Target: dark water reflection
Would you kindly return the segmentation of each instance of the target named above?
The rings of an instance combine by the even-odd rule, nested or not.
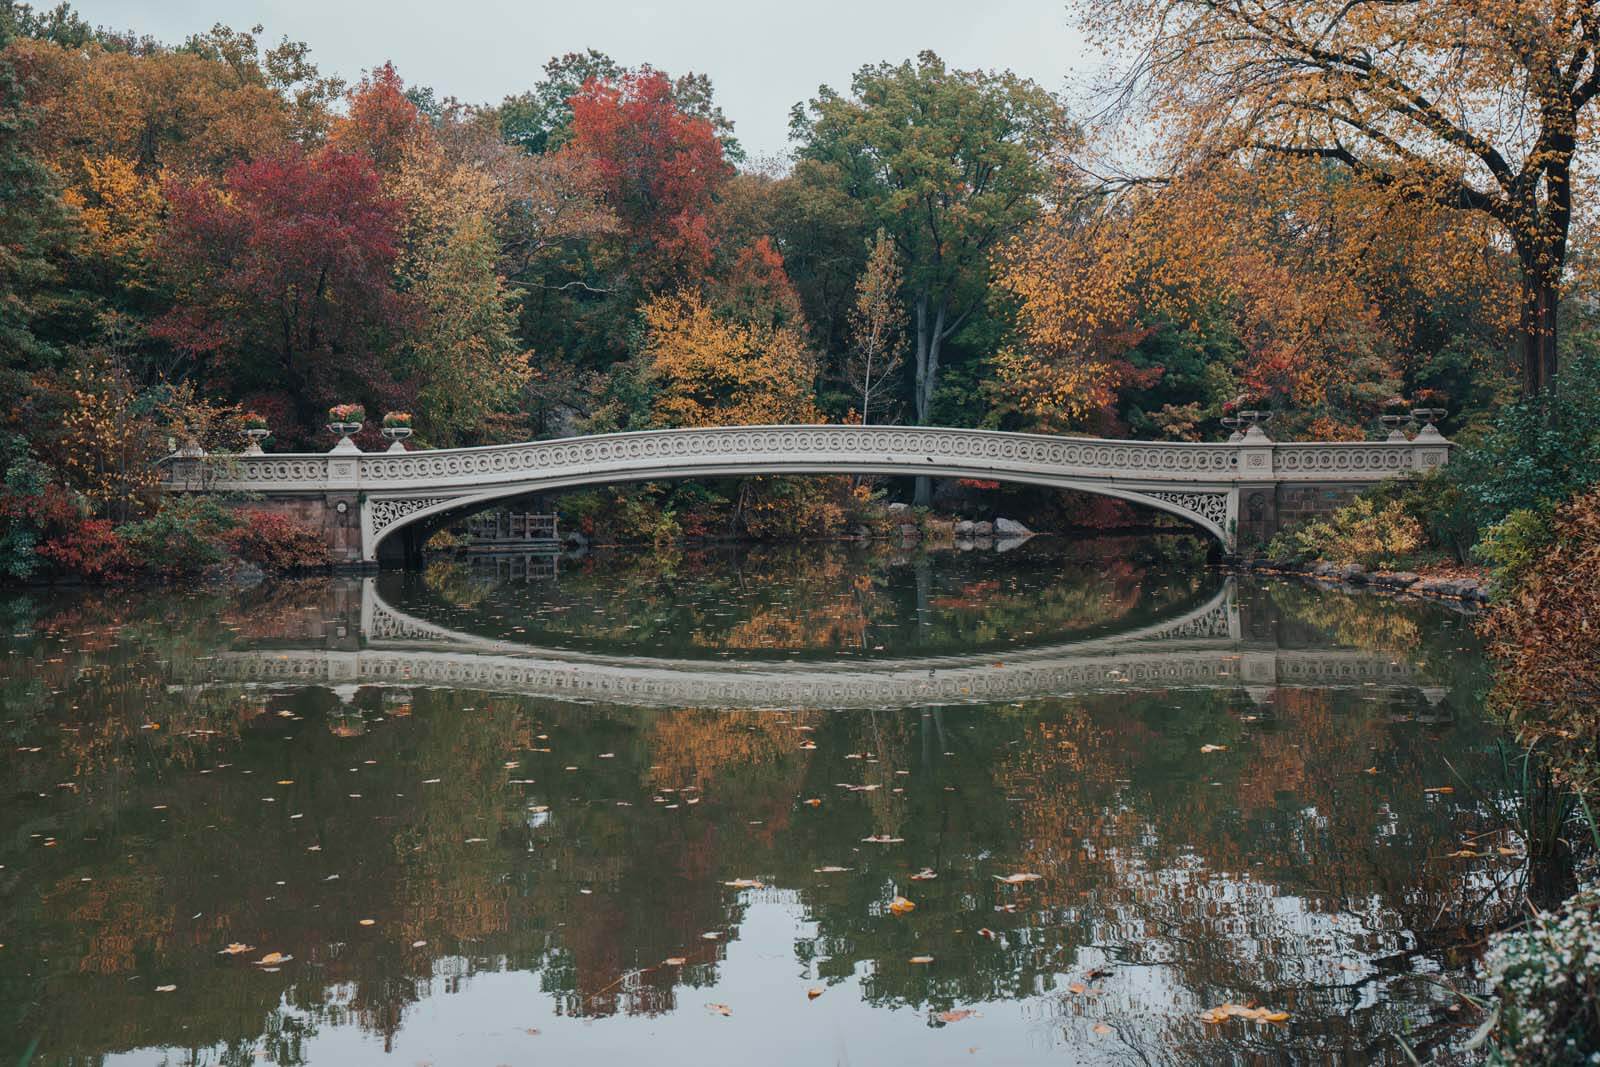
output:
[[[0,1063],[137,1063],[684,1063],[1405,1062],[1394,1034],[1426,1049],[1471,1030],[1444,985],[1469,986],[1473,930],[1508,909],[1519,864],[1505,829],[1494,729],[1481,717],[1479,661],[1464,621],[1442,610],[1284,586],[1229,586],[1145,546],[1039,547],[1023,555],[863,556],[837,550],[564,563],[559,574],[494,582],[485,567],[433,571],[423,579],[304,583],[228,595],[15,597],[0,681]],[[849,696],[764,710],[673,704],[671,680],[755,676],[780,687]],[[876,704],[901,681],[983,668],[1008,696]],[[631,651],[654,672],[649,702],[555,699],[562,685],[632,669]],[[1231,1000],[1289,1011],[1286,1024],[1202,1023],[1200,1011]],[[1450,857],[1470,839],[1479,858]]]

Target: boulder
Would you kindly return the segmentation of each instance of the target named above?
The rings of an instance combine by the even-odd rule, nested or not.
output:
[[[973,524],[973,533],[975,537],[982,538],[990,537],[994,532],[994,525],[986,521],[980,521]]]
[[[964,519],[957,522],[955,526],[955,534],[959,537],[971,537],[974,533],[975,524],[973,521]]]
[[[1003,517],[995,518],[993,529],[996,535],[1007,538],[1023,538],[1032,536],[1033,532],[1022,523]]]
[[[887,510],[891,513],[905,512],[909,510],[909,505],[903,502],[895,502],[887,505]]]
[[[1420,580],[1420,576],[1412,572],[1379,572],[1371,575],[1371,584],[1388,589],[1405,589],[1414,585]]]

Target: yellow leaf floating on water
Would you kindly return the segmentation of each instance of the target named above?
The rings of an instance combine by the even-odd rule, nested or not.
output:
[[[706,1006],[708,1010],[723,1016],[731,1016],[732,1012],[728,1005],[715,1003],[708,1003]]]
[[[1085,992],[1087,987],[1082,982],[1073,982],[1067,987],[1069,992],[1073,994],[1081,994]]]
[[[254,951],[254,947],[240,943],[231,943],[223,949],[219,950],[219,954],[236,955]]]
[[[1221,751],[1226,751],[1227,745],[1207,744],[1201,747],[1200,751],[1204,754]]]
[[[1468,848],[1464,848],[1447,854],[1447,858],[1478,858],[1483,855]]]
[[[256,965],[265,966],[274,965],[284,963],[293,959],[292,955],[287,955],[274,951],[266,954],[260,959],[256,961]]]
[[[809,987],[806,993],[808,999],[813,1000],[821,996],[824,992],[824,987]]]
[[[1230,1018],[1239,1018],[1251,1021],[1277,1023],[1286,1021],[1291,1017],[1287,1011],[1275,1011],[1263,1008],[1226,1003],[1218,1007],[1209,1009],[1201,1013],[1200,1017],[1203,1022],[1217,1024],[1225,1022]]]
[[[376,921],[375,919],[365,918],[358,921],[360,926],[371,926],[375,925]]]
[[[849,872],[851,868],[840,866],[830,865],[813,869],[815,873],[825,873],[823,874]]]
[[[741,889],[750,888],[765,888],[765,884],[759,880],[740,878],[722,883],[726,886]]]
[[[176,985],[164,985],[155,987],[155,991],[165,993],[175,991],[177,987]]]
[[[803,802],[806,806],[815,807],[819,807],[822,803],[821,798],[808,798]]]
[[[1422,791],[1426,794],[1452,794],[1455,789],[1451,786],[1436,787],[1426,788]]]
[[[911,880],[921,881],[930,880],[937,878],[937,874],[930,868],[925,867],[917,873],[909,876]]]
[[[996,880],[1006,884],[1019,884],[1039,880],[1043,877],[1035,873],[1018,872],[1005,876],[995,876]]]
[[[683,957],[671,957],[663,960],[663,965],[668,966],[682,966],[688,961]]]
[[[1112,1032],[1112,1027],[1102,1022],[1095,1024],[1092,1028],[1093,1033],[1100,1035],[1108,1034]]]
[[[940,1012],[937,1017],[940,1021],[947,1023],[952,1023],[964,1020],[979,1015],[979,1013],[970,1009],[957,1009]]]
[[[892,914],[899,915],[906,914],[914,910],[916,906],[913,902],[902,896],[896,896],[889,902],[888,909]]]
[[[918,955],[910,958],[908,962],[912,964],[921,965],[930,964],[934,961],[934,957],[927,955]]]
[[[894,843],[902,843],[904,839],[899,837],[890,836],[885,834],[870,836],[862,839],[863,843],[887,844]]]

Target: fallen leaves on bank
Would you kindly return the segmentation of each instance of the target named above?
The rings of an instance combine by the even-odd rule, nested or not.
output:
[[[1220,1006],[1203,1011],[1199,1016],[1204,1023],[1221,1024],[1232,1018],[1239,1018],[1249,1021],[1275,1023],[1285,1022],[1291,1017],[1287,1011],[1276,1011],[1260,1007],[1251,1007],[1230,1003],[1226,1003]]]

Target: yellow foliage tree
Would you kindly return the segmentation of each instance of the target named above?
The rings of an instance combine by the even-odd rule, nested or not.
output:
[[[499,200],[489,177],[476,169],[453,164],[430,136],[418,136],[406,146],[388,188],[406,209],[401,251],[396,267],[400,287],[414,297],[420,313],[419,326],[408,334],[400,354],[400,372],[416,387],[416,420],[419,433],[432,444],[449,445],[481,428],[493,414],[511,409],[529,375],[529,354],[519,347],[514,336],[511,299],[497,265],[499,250],[493,227]]]
[[[647,333],[644,354],[647,371],[657,388],[653,406],[653,419],[660,426],[705,426],[807,423],[822,421],[813,401],[817,359],[797,330],[786,326],[743,325],[720,320],[696,293],[656,297],[645,305],[642,313]]]

